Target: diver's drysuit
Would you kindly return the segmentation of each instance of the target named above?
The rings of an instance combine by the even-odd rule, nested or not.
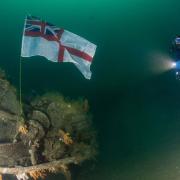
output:
[[[180,36],[176,36],[176,37],[173,42],[172,45],[173,58],[174,58],[176,65],[175,67],[176,79],[180,80]]]

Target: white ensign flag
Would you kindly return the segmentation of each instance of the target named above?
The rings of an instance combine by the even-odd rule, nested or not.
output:
[[[86,79],[91,79],[91,72],[90,68],[92,61],[94,55],[96,50],[96,45],[79,36],[61,28],[59,28],[47,22],[42,21],[38,18],[32,16],[28,16],[25,20],[25,24],[22,42],[21,57],[27,57],[36,56],[38,55],[43,56],[49,60],[53,62],[70,62],[74,64],[80,71]]]

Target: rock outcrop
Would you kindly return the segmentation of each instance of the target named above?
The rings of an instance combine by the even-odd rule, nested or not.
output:
[[[0,173],[2,174],[6,173],[14,175],[19,179],[26,179],[29,177],[36,179],[39,177],[44,177],[46,173],[63,172],[67,179],[71,179],[71,175],[68,166],[71,164],[77,164],[86,160],[93,159],[96,155],[97,151],[96,134],[92,126],[92,121],[91,116],[87,111],[89,108],[87,100],[77,100],[79,101],[66,100],[62,95],[55,93],[48,93],[40,97],[36,97],[29,105],[24,104],[23,109],[20,107],[15,88],[13,88],[3,75],[0,75]],[[23,111],[23,115],[19,113]]]

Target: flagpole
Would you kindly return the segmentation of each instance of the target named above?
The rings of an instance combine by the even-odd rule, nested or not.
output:
[[[19,62],[19,117],[20,121],[22,118],[21,117],[23,113],[22,107],[23,109],[22,102],[22,55],[21,57],[22,52],[24,37],[25,26],[26,22],[27,16],[25,18],[23,30],[22,36],[21,51]]]
[[[22,60],[20,55],[19,69],[19,103],[20,107],[19,112],[19,117],[21,120],[22,110]]]

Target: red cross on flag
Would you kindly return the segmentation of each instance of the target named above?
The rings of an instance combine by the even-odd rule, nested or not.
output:
[[[80,71],[86,79],[91,79],[91,72],[90,68],[92,61],[94,55],[96,50],[96,45],[79,36],[61,28],[59,28],[47,22],[42,21],[38,18],[32,16],[28,16],[25,20],[25,24],[22,42],[21,56],[23,57],[42,56],[53,62],[70,62],[74,64]]]

